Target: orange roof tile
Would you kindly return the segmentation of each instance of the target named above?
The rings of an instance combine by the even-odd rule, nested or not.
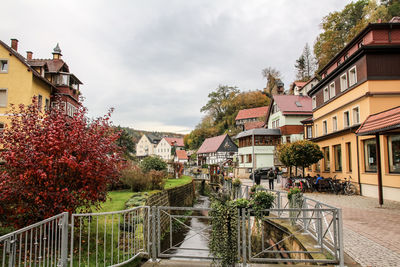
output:
[[[373,135],[380,132],[387,131],[400,128],[400,106],[378,113],[369,116],[357,130],[356,133],[358,135]]]
[[[249,122],[244,124],[244,126],[245,130],[249,130],[257,128],[261,128],[266,125],[265,124],[263,121],[257,121],[253,122]]]
[[[260,107],[256,108],[246,109],[240,110],[235,119],[236,120],[246,119],[251,118],[257,118],[262,117],[267,115],[268,111],[268,106],[263,106],[265,107]]]
[[[184,146],[184,142],[183,138],[166,137],[163,138],[168,142],[168,144],[171,146],[175,146],[182,147]]]
[[[183,160],[187,160],[188,158],[187,152],[184,150],[176,150],[176,152],[175,152],[178,159]]]

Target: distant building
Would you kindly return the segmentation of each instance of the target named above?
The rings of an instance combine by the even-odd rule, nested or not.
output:
[[[301,95],[306,96],[309,91],[320,81],[314,76],[309,80],[306,82],[301,82],[297,81],[293,83],[290,89],[292,95]]]
[[[272,129],[280,129],[281,139],[281,143],[292,142],[304,139],[304,130],[303,125],[301,121],[306,119],[312,116],[312,111],[311,98],[307,96],[293,95],[275,95],[272,99],[266,119],[267,123],[267,128]]]
[[[275,150],[277,145],[281,143],[281,134],[280,129],[255,128],[255,129],[248,130],[240,133],[235,137],[239,141],[238,156],[238,167],[236,171],[236,176],[243,178],[248,177],[250,172],[252,172],[253,164],[255,169],[265,167],[272,167],[276,165],[274,161]],[[254,147],[254,154],[253,151],[253,145]],[[254,143],[252,142],[254,137]]]
[[[165,137],[163,137],[159,143],[157,145],[155,149],[155,154],[159,156],[166,161],[169,161],[174,159],[174,149],[176,150],[180,150],[184,149],[184,143],[183,138]]]
[[[239,111],[235,119],[236,123],[236,125],[241,127],[243,131],[244,129],[245,131],[245,125],[248,123],[259,122],[258,124],[262,123],[261,122],[265,117],[268,112],[268,106],[263,106],[265,107],[260,107],[248,109],[244,109]]]
[[[176,150],[175,153],[174,162],[177,162],[185,164],[188,162],[188,158],[189,159],[187,154],[185,150]]]
[[[237,146],[227,134],[216,136],[217,137],[208,138],[204,141],[197,152],[198,165],[208,164],[221,164],[229,160],[233,160],[237,154],[238,150]]]
[[[158,143],[160,142],[161,138],[158,137],[152,134],[144,134],[140,139],[136,145],[136,156],[139,158],[143,158],[143,157],[155,155],[155,150]]]

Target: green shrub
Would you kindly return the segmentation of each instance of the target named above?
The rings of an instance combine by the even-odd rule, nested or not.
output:
[[[143,159],[140,164],[142,171],[146,173],[152,170],[161,171],[166,170],[167,168],[167,163],[163,161],[160,157],[152,156],[151,156]]]
[[[257,219],[262,219],[263,215],[265,214],[267,215],[264,210],[270,209],[274,206],[275,195],[269,192],[265,191],[256,191],[253,196],[250,203],[252,209]]]
[[[240,209],[244,208],[248,208],[250,204],[250,201],[244,198],[239,198],[237,199],[232,201],[232,202],[235,207]]]
[[[240,187],[242,183],[240,179],[238,178],[237,178],[233,180],[232,185],[235,187]]]
[[[164,188],[164,185],[166,181],[166,173],[163,171],[151,170],[150,172],[149,170],[148,177],[149,177],[151,190],[160,190]]]
[[[120,179],[122,182],[130,187],[132,191],[137,192],[146,190],[149,186],[149,184],[148,175],[142,172],[141,168],[136,165],[131,165],[122,171],[121,177]]]

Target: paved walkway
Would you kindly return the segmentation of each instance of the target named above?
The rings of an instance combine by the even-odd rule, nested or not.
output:
[[[387,266],[400,266],[400,202],[386,201],[382,208],[380,207],[377,199],[360,196],[348,196],[323,193],[306,193],[309,197],[342,209],[344,229],[344,238],[345,252],[362,266],[386,267]],[[248,180],[243,180],[245,185],[251,185],[252,181]],[[262,185],[268,188],[268,181],[262,180]]]

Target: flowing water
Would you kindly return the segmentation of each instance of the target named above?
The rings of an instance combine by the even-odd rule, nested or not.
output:
[[[209,219],[205,218],[189,218],[181,223],[173,219],[172,228],[172,239],[171,241],[169,232],[164,238],[161,245],[162,251],[167,254],[171,254],[171,259],[178,259],[178,257],[174,257],[172,256],[187,257],[209,257],[208,240],[210,234],[209,223]],[[196,208],[209,208],[210,204],[209,198],[205,196],[197,196],[197,201],[194,206]],[[207,216],[209,212],[205,211],[195,211],[189,215],[196,216]],[[171,243],[172,245],[175,248],[171,248]]]

